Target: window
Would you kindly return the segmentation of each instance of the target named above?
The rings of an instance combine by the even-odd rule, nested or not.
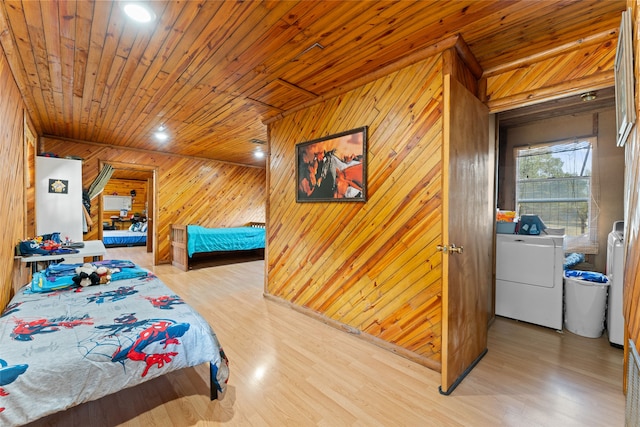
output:
[[[597,232],[596,228],[597,206],[594,197],[594,184],[592,178],[594,151],[596,138],[586,138],[578,140],[564,141],[547,144],[516,148],[516,204],[519,215],[528,214],[537,214],[548,228],[564,228],[566,237],[565,244],[568,252],[597,253]]]

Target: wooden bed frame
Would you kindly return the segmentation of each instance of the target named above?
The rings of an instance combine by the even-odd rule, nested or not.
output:
[[[187,225],[172,224],[170,233],[171,249],[171,261],[172,265],[184,271],[188,271],[192,266],[193,259],[188,256],[188,240]],[[249,222],[247,226],[260,228],[264,228],[266,227],[265,223],[255,222]],[[222,253],[223,252],[212,252],[205,254],[199,254],[197,255],[209,256]]]

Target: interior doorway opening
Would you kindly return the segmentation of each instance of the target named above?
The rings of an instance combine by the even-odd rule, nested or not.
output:
[[[116,239],[114,245],[128,246],[133,245],[145,247],[147,252],[152,254],[154,265],[158,265],[157,246],[157,233],[155,223],[157,217],[156,202],[157,197],[156,178],[156,169],[151,166],[114,162],[100,162],[101,169],[103,163],[108,163],[115,169],[99,199],[99,215],[101,226],[99,230],[99,238],[105,242],[105,234],[115,231],[121,233],[131,231],[139,235],[144,235],[145,240],[141,243],[139,238],[131,243],[123,239],[131,237],[125,235]],[[113,200],[106,200],[106,198],[114,199],[117,203],[120,198],[130,203],[120,209],[114,211]]]
[[[607,236],[614,222],[623,219],[624,209],[624,150],[616,145],[616,135],[615,90],[611,87],[594,91],[597,98],[587,102],[578,94],[568,97],[502,112],[496,114],[497,149],[496,154],[496,183],[495,192],[496,208],[515,211],[521,214],[517,200],[518,184],[518,153],[540,147],[548,147],[564,142],[575,143],[593,137],[592,170],[580,175],[589,176],[596,184],[593,197],[597,204],[597,228],[597,236],[591,236],[598,245],[586,251],[586,260],[574,268],[606,273],[607,255]],[[526,184],[530,181],[545,188],[550,187],[550,182],[538,176],[528,176],[520,180]],[[546,202],[561,200],[544,194],[536,197]],[[556,181],[568,180],[572,175],[562,169],[563,173]],[[542,157],[563,157],[550,151]],[[589,230],[586,226],[584,235]]]

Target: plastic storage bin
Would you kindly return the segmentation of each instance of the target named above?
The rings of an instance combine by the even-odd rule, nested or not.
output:
[[[576,278],[570,278],[564,277],[565,306],[565,328],[572,333],[589,338],[597,338],[601,336],[604,330],[604,323],[606,307],[607,294],[609,283],[601,283],[588,281]]]
[[[515,233],[516,223],[512,222],[497,222],[496,225],[496,232],[499,234],[513,234]]]

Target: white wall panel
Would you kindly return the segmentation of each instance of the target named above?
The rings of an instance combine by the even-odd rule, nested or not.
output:
[[[39,156],[36,159],[36,231],[38,235],[60,232],[61,239],[68,237],[74,241],[83,241],[82,180],[82,160],[43,157]],[[55,192],[49,183],[59,181],[64,183],[66,187],[63,191]]]

